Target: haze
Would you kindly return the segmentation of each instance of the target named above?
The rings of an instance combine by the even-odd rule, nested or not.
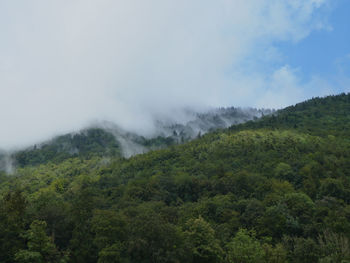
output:
[[[77,130],[96,121],[111,121],[127,129],[146,134],[152,133],[154,118],[172,118],[176,120],[183,117],[174,113],[184,108],[202,109],[206,107],[225,106],[247,106],[280,108],[314,96],[325,95],[340,90],[328,80],[310,73],[306,78],[301,67],[288,64],[281,43],[296,45],[309,37],[312,32],[331,32],[333,27],[328,18],[335,8],[327,0],[211,0],[149,0],[145,1],[127,0],[2,0],[0,4],[0,118],[2,122],[0,133],[0,148],[10,149],[31,144],[61,133]]]

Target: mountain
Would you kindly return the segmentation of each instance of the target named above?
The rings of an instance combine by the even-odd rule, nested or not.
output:
[[[348,128],[350,124],[350,93],[322,98],[315,98],[255,120],[207,133],[191,141],[127,158],[98,156],[77,157],[35,166],[30,165],[19,168],[12,175],[0,174],[0,262],[236,262],[348,262],[350,258],[350,136]]]
[[[330,135],[344,137],[350,137],[350,98],[349,94],[342,94],[320,98],[315,98],[280,110],[271,116],[266,116],[254,122],[250,121],[242,125],[235,125],[230,128],[231,131],[235,131],[249,129],[271,128],[274,129],[292,129],[300,132],[324,137]]]
[[[15,166],[23,167],[27,165],[37,165],[52,162],[58,163],[69,158],[74,157],[88,158],[93,156],[116,157],[128,157],[138,154],[190,141],[198,136],[214,130],[226,128],[234,124],[242,123],[251,120],[256,119],[264,115],[271,114],[273,110],[247,108],[245,109],[230,107],[210,110],[203,113],[199,113],[187,110],[185,113],[187,121],[183,123],[178,123],[167,120],[155,120],[155,131],[153,136],[145,137],[137,133],[124,130],[113,123],[104,122],[91,128],[85,129],[79,132],[56,137],[51,140],[11,154],[10,157],[7,153],[0,154],[0,166],[9,172]]]

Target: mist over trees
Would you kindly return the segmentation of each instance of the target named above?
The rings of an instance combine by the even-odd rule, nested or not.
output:
[[[226,128],[232,125],[249,121],[265,115],[271,114],[274,110],[247,108],[244,109],[231,107],[214,109],[199,113],[192,110],[183,110],[183,122],[176,122],[170,119],[157,119],[154,124],[155,130],[151,135],[146,135],[141,132],[137,133],[125,130],[113,123],[104,121],[96,124],[92,127],[77,132],[56,137],[49,141],[40,143],[23,150],[18,150],[12,153],[6,152],[0,153],[0,169],[8,173],[12,173],[16,166],[22,167],[28,165],[34,165],[43,164],[49,162],[59,162],[72,157],[89,158],[96,156],[108,158],[113,157],[130,157],[134,155],[187,142],[198,137],[198,136],[214,130]]]
[[[316,98],[279,111],[269,116],[205,134],[190,142],[126,158],[115,156],[106,161],[104,157],[94,153],[94,148],[86,148],[87,155],[21,166],[11,176],[0,172],[0,262],[7,262],[336,262],[343,263],[350,260],[349,238],[350,234],[350,120],[350,93],[323,98]]]

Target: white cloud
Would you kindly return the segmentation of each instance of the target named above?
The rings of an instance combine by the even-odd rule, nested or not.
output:
[[[267,80],[265,84],[266,90],[263,91],[259,100],[258,105],[262,107],[270,107],[281,108],[287,105],[291,102],[295,102],[300,101],[303,97],[303,91],[298,79],[296,75],[296,70],[291,69],[290,67],[286,65],[279,69],[274,72],[269,80]]]
[[[21,0],[15,1],[5,0],[0,2],[0,31],[2,35],[0,45],[0,118],[2,122],[0,133],[0,148],[28,144],[58,133],[77,129],[96,119],[104,119],[116,122],[124,127],[143,132],[152,131],[151,121],[154,114],[171,115],[175,108],[190,106],[201,107],[208,105],[240,105],[283,106],[302,96],[295,74],[290,68],[273,69],[273,62],[282,56],[274,46],[277,41],[299,41],[304,38],[313,30],[327,26],[321,18],[313,15],[325,4],[327,0],[219,0],[215,1],[203,0],[150,0],[146,1],[128,0]],[[256,71],[263,64],[272,74]],[[279,94],[274,100],[267,94]],[[265,92],[270,81],[272,86]]]
[[[320,76],[314,75],[308,81],[304,82],[299,78],[298,69],[294,69],[287,65],[285,65],[274,72],[270,78],[265,79],[260,90],[260,95],[257,106],[262,107],[266,107],[277,108],[277,109],[300,102],[309,98],[309,94],[315,94],[315,96],[324,96],[334,93],[334,85]]]

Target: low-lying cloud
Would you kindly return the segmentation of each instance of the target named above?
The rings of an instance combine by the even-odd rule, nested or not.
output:
[[[0,131],[0,149],[30,144],[60,133],[78,129],[96,120],[114,121],[124,128],[148,134],[152,129],[153,117],[174,117],[174,110],[187,107],[200,108],[208,106],[239,106],[282,107],[305,98],[305,91],[297,76],[297,70],[283,64],[283,56],[274,45],[281,41],[298,42],[314,30],[321,30],[328,27],[321,11],[327,8],[327,0],[177,0],[149,0],[145,1],[129,0],[17,0],[5,0],[0,2],[0,31],[2,35],[0,45],[0,118],[2,123]]]

